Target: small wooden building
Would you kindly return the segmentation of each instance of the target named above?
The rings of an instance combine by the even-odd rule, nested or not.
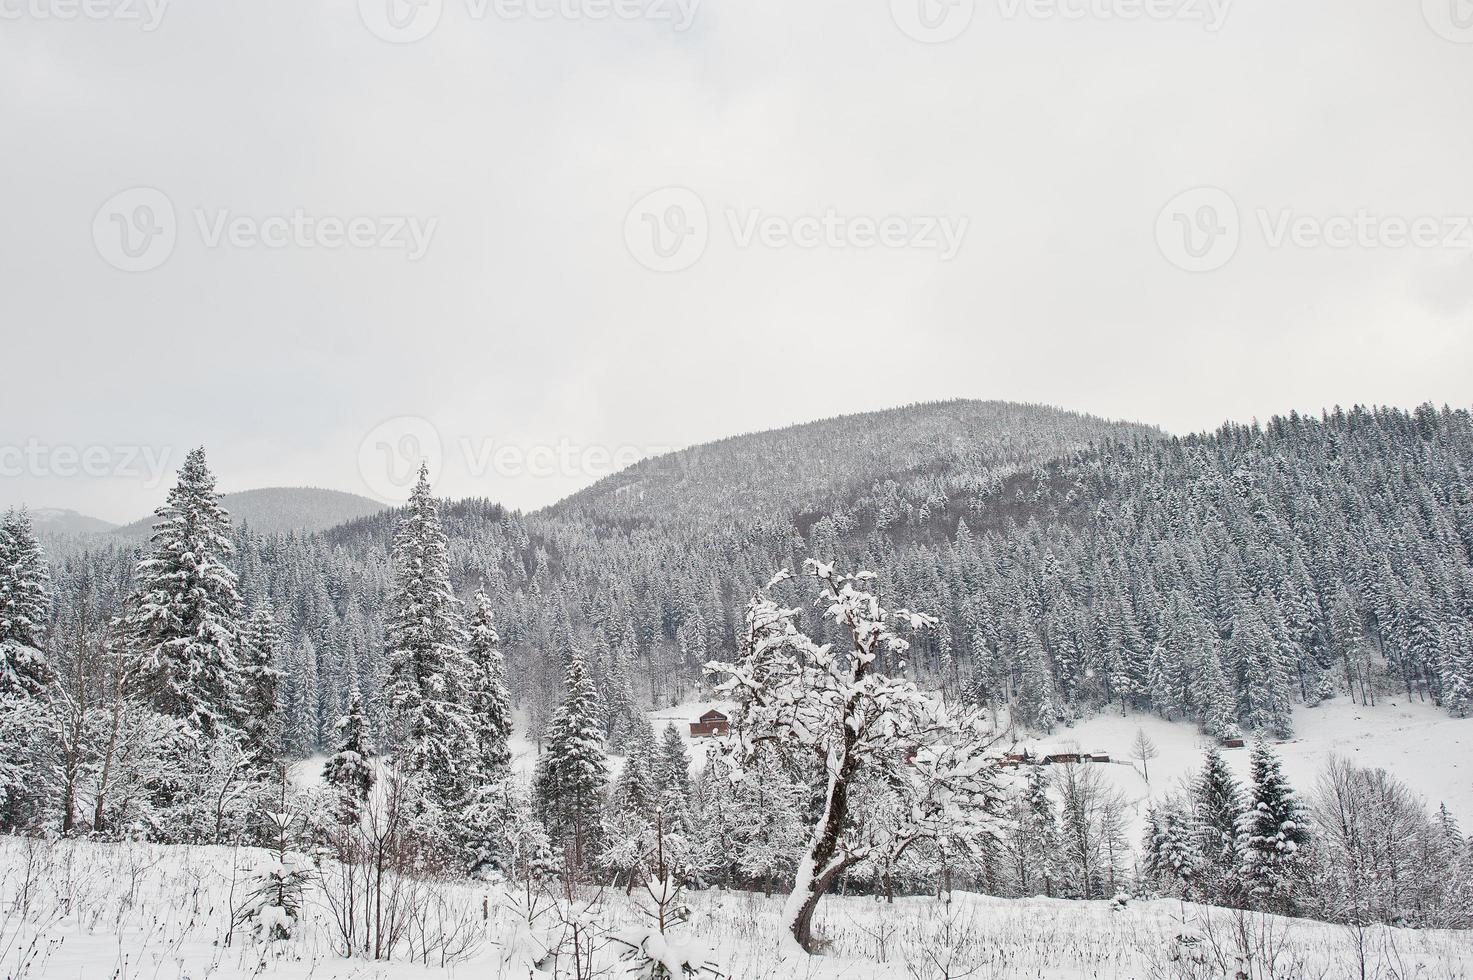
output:
[[[716,709],[711,709],[702,714],[699,719],[690,723],[690,732],[692,737],[709,737],[725,735],[729,732],[730,720],[726,714]]]
[[[1245,740],[1241,738],[1227,738],[1222,740],[1222,747],[1230,749],[1243,748],[1245,745]]]
[[[1045,757],[1044,764],[1077,764],[1081,762],[1081,757],[1080,753],[1074,752],[1063,752],[1049,755]]]

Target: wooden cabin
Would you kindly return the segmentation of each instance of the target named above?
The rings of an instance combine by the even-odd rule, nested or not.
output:
[[[726,714],[716,709],[712,709],[707,711],[696,720],[690,723],[690,733],[692,737],[709,737],[725,735],[729,732],[730,720]]]
[[[1222,747],[1230,749],[1243,748],[1245,745],[1245,740],[1241,738],[1228,738],[1222,740]]]
[[[1046,756],[1043,760],[1045,764],[1077,764],[1081,762],[1081,757],[1080,753],[1074,752],[1065,752],[1061,753],[1057,753]]]

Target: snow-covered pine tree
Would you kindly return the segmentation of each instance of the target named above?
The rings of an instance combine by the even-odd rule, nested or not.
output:
[[[484,591],[478,591],[471,601],[471,611],[467,621],[469,674],[465,682],[465,706],[474,739],[474,753],[470,761],[470,777],[476,785],[499,781],[509,773],[511,759],[509,743],[512,730],[512,714],[511,699],[505,683],[505,662],[499,648],[501,639],[494,627],[491,601]]]
[[[1301,883],[1301,866],[1306,857],[1302,852],[1309,838],[1306,814],[1283,775],[1279,761],[1267,744],[1261,741],[1252,749],[1250,805],[1242,820],[1241,831],[1242,869],[1251,900],[1265,909],[1286,913],[1293,911],[1297,886]]]
[[[370,759],[373,752],[369,737],[368,724],[360,692],[355,688],[349,695],[347,713],[336,722],[338,738],[335,754],[324,764],[323,779],[331,794],[334,820],[343,826],[357,826],[370,794],[375,778]]]
[[[48,591],[49,577],[45,556],[36,539],[27,512],[10,510],[0,522],[0,697],[11,695],[38,696],[51,679],[52,673],[42,652],[50,610]]]
[[[691,762],[684,740],[674,722],[667,724],[661,736],[658,755],[654,763],[653,773],[656,787],[662,799],[677,798],[684,803],[692,797],[692,787],[690,770]],[[676,829],[667,812],[666,832],[672,832]]]
[[[456,814],[462,811],[470,785],[461,756],[474,739],[461,700],[460,680],[467,674],[463,623],[450,580],[447,541],[431,491],[427,468],[424,464],[396,532],[393,559],[395,581],[386,628],[387,676],[382,694],[388,703],[389,741],[397,770],[408,780],[418,818],[436,826],[420,826],[423,831],[448,833]]]
[[[719,856],[727,861],[735,859],[737,872],[758,885],[769,895],[782,883],[790,880],[806,841],[804,805],[809,794],[807,788],[792,777],[775,751],[759,756],[754,773],[733,785],[728,777],[711,791],[723,793],[730,801],[727,831],[732,845],[731,852]],[[704,796],[703,812],[721,812],[721,805]],[[708,846],[704,862],[713,857]],[[718,763],[707,761],[708,769]]]
[[[280,661],[283,643],[282,632],[269,597],[256,604],[242,636],[240,661],[241,725],[245,745],[252,754],[254,765],[261,774],[273,773],[282,751],[282,730],[279,694],[282,672],[277,665]]]
[[[627,892],[639,880],[654,849],[654,817],[662,802],[655,775],[655,740],[648,721],[628,734],[625,763],[613,785],[605,812],[602,837],[605,845],[599,856],[599,863],[615,874],[615,884],[624,884]]]
[[[1014,843],[1011,849],[1014,860],[1015,884],[1019,895],[1025,897],[1040,894],[1053,898],[1057,893],[1058,875],[1057,866],[1061,844],[1058,816],[1049,792],[1048,780],[1043,767],[1034,765],[1029,770],[1026,786],[1020,795],[1015,810],[1017,826],[1013,832]]]
[[[1466,622],[1449,627],[1445,635],[1450,639],[1438,659],[1442,704],[1450,713],[1459,718],[1467,717],[1473,710],[1473,624]]]
[[[269,942],[287,941],[295,935],[305,901],[305,892],[313,877],[312,861],[299,850],[305,823],[294,801],[289,798],[284,772],[273,803],[264,815],[265,823],[271,828],[268,847],[253,876],[254,880],[238,922],[251,925],[258,940]]]
[[[44,765],[35,748],[50,743],[46,691],[55,676],[42,649],[49,614],[48,575],[45,558],[35,538],[27,513],[11,510],[0,521],[0,830],[10,830],[30,820],[26,812],[43,799],[38,783],[38,767]]]
[[[1148,814],[1144,861],[1145,881],[1143,891],[1150,892],[1159,889],[1171,894],[1196,894],[1200,880],[1200,857],[1197,840],[1189,817],[1179,805],[1168,803],[1160,807],[1153,807]]]
[[[483,876],[493,872],[509,874],[511,858],[507,844],[510,827],[515,819],[509,741],[512,728],[511,699],[505,683],[505,668],[498,633],[494,627],[491,599],[480,589],[472,599],[468,621],[467,674],[463,684],[466,714],[473,740],[464,760],[467,788],[457,832],[467,847],[467,865],[472,875]]]
[[[1289,697],[1289,677],[1284,661],[1281,640],[1275,636],[1281,626],[1277,614],[1263,609],[1260,605],[1241,610],[1234,620],[1234,632],[1229,645],[1229,654],[1239,670],[1239,718],[1247,729],[1286,738],[1292,731]]]
[[[598,697],[589,677],[582,652],[574,650],[569,657],[565,681],[565,697],[550,723],[546,753],[539,759],[535,779],[535,792],[540,817],[552,839],[564,849],[566,867],[575,873],[586,870],[597,852],[602,801],[608,770],[601,730]]]
[[[1209,749],[1205,754],[1203,768],[1190,787],[1201,885],[1208,900],[1221,904],[1235,904],[1241,896],[1239,869],[1238,831],[1243,812],[1243,798],[1239,784],[1216,749]]]
[[[240,715],[236,680],[239,675],[240,605],[235,575],[226,564],[232,552],[229,518],[221,503],[202,447],[189,452],[164,506],[157,510],[150,551],[135,569],[136,588],[124,621],[129,644],[138,662],[138,685],[158,712],[182,720],[195,731],[208,735],[233,726]]]

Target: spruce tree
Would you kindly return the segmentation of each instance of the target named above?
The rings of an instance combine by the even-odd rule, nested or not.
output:
[[[346,714],[336,722],[337,750],[324,765],[323,778],[331,793],[335,821],[346,826],[356,826],[366,804],[375,779],[371,763],[372,749],[361,693],[356,688],[350,693]]]
[[[675,723],[667,723],[660,742],[658,756],[654,766],[654,774],[657,790],[663,796],[674,794],[684,801],[690,800],[692,790],[690,772],[691,761],[685,743]]]
[[[1306,817],[1294,793],[1284,778],[1279,761],[1266,743],[1258,742],[1252,752],[1250,806],[1242,821],[1242,845],[1243,873],[1250,895],[1255,902],[1273,911],[1291,911],[1304,855],[1299,853],[1308,841]]]
[[[654,848],[654,816],[661,803],[655,775],[655,741],[647,721],[642,735],[638,730],[629,733],[625,763],[611,790],[602,828],[605,847],[599,857],[599,863],[625,880],[626,892],[633,886]]]
[[[1054,898],[1057,890],[1059,850],[1062,843],[1057,812],[1048,791],[1048,780],[1043,767],[1034,765],[1029,770],[1019,828],[1023,838],[1022,854],[1024,858],[1021,880],[1018,882],[1022,895],[1039,894]]]
[[[1191,787],[1191,792],[1199,861],[1206,895],[1210,900],[1230,904],[1238,898],[1238,831],[1243,812],[1242,794],[1239,784],[1216,749],[1211,749],[1205,755],[1203,768]]]
[[[1148,833],[1146,843],[1145,868],[1147,877],[1151,885],[1173,894],[1200,893],[1202,862],[1191,820],[1178,805],[1169,805],[1159,808],[1153,808],[1148,815]]]
[[[196,731],[208,735],[233,725],[240,715],[236,679],[239,673],[240,605],[234,572],[226,565],[233,550],[228,513],[223,509],[202,447],[189,452],[164,506],[157,510],[149,554],[135,570],[136,589],[125,622],[129,643],[138,663],[139,686],[158,712],[180,719]]]
[[[261,774],[272,773],[282,750],[282,731],[279,694],[282,671],[277,667],[282,647],[282,630],[277,622],[271,601],[268,597],[258,603],[246,625],[241,642],[241,726],[245,745],[252,754],[254,765]]]
[[[564,848],[570,869],[585,870],[597,850],[603,791],[607,780],[607,764],[599,721],[599,702],[580,652],[574,651],[569,659],[565,680],[565,697],[550,725],[546,754],[539,760],[535,780],[535,790],[541,819],[551,837]]]
[[[510,769],[511,757],[509,742],[512,730],[512,707],[505,681],[505,663],[499,648],[500,639],[493,625],[493,615],[490,600],[482,590],[471,599],[471,612],[467,622],[469,674],[465,684],[466,694],[465,706],[474,740],[473,777],[477,783],[489,783],[504,778]]]
[[[44,554],[36,539],[27,512],[10,510],[0,522],[0,696],[13,695],[37,696],[53,677],[42,650],[50,606],[48,597],[49,575]]]
[[[465,749],[475,743],[462,705],[460,683],[466,674],[465,639],[459,606],[450,582],[447,542],[429,484],[427,467],[422,465],[417,483],[396,532],[393,558],[395,582],[386,629],[387,676],[383,692],[388,704],[390,742],[398,769],[408,780],[418,815],[444,831],[460,810],[470,787],[461,761]]]

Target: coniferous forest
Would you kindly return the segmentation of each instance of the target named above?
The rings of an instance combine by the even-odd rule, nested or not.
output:
[[[204,448],[188,454],[143,546],[96,536],[39,538],[21,510],[0,527],[0,782],[5,830],[177,842],[287,844],[279,815],[292,769],[321,771],[311,837],[350,868],[388,858],[404,873],[471,875],[529,882],[566,876],[631,889],[638,880],[790,893],[785,924],[806,949],[821,897],[837,888],[890,897],[963,887],[992,894],[1098,898],[1161,894],[1356,924],[1473,925],[1473,855],[1452,814],[1418,799],[1386,772],[1332,761],[1316,785],[1289,786],[1272,745],[1293,735],[1296,712],[1327,702],[1418,701],[1459,719],[1473,710],[1473,416],[1463,409],[1339,409],[1183,437],[1036,406],[948,401],[735,438],[642,463],[542,512],[518,513],[484,500],[438,501],[425,469],[404,506],[316,533],[260,534],[229,520]],[[1048,733],[1101,713],[1160,716],[1211,745],[1253,742],[1250,778],[1240,781],[1211,747],[1189,785],[1155,803],[1139,836],[1096,766],[1005,766],[1007,744],[1022,731]],[[698,699],[732,706],[732,734],[696,765],[680,732],[652,727],[649,711]],[[272,874],[280,909],[308,873],[283,859]],[[514,766],[514,738],[529,746],[531,773]]]

